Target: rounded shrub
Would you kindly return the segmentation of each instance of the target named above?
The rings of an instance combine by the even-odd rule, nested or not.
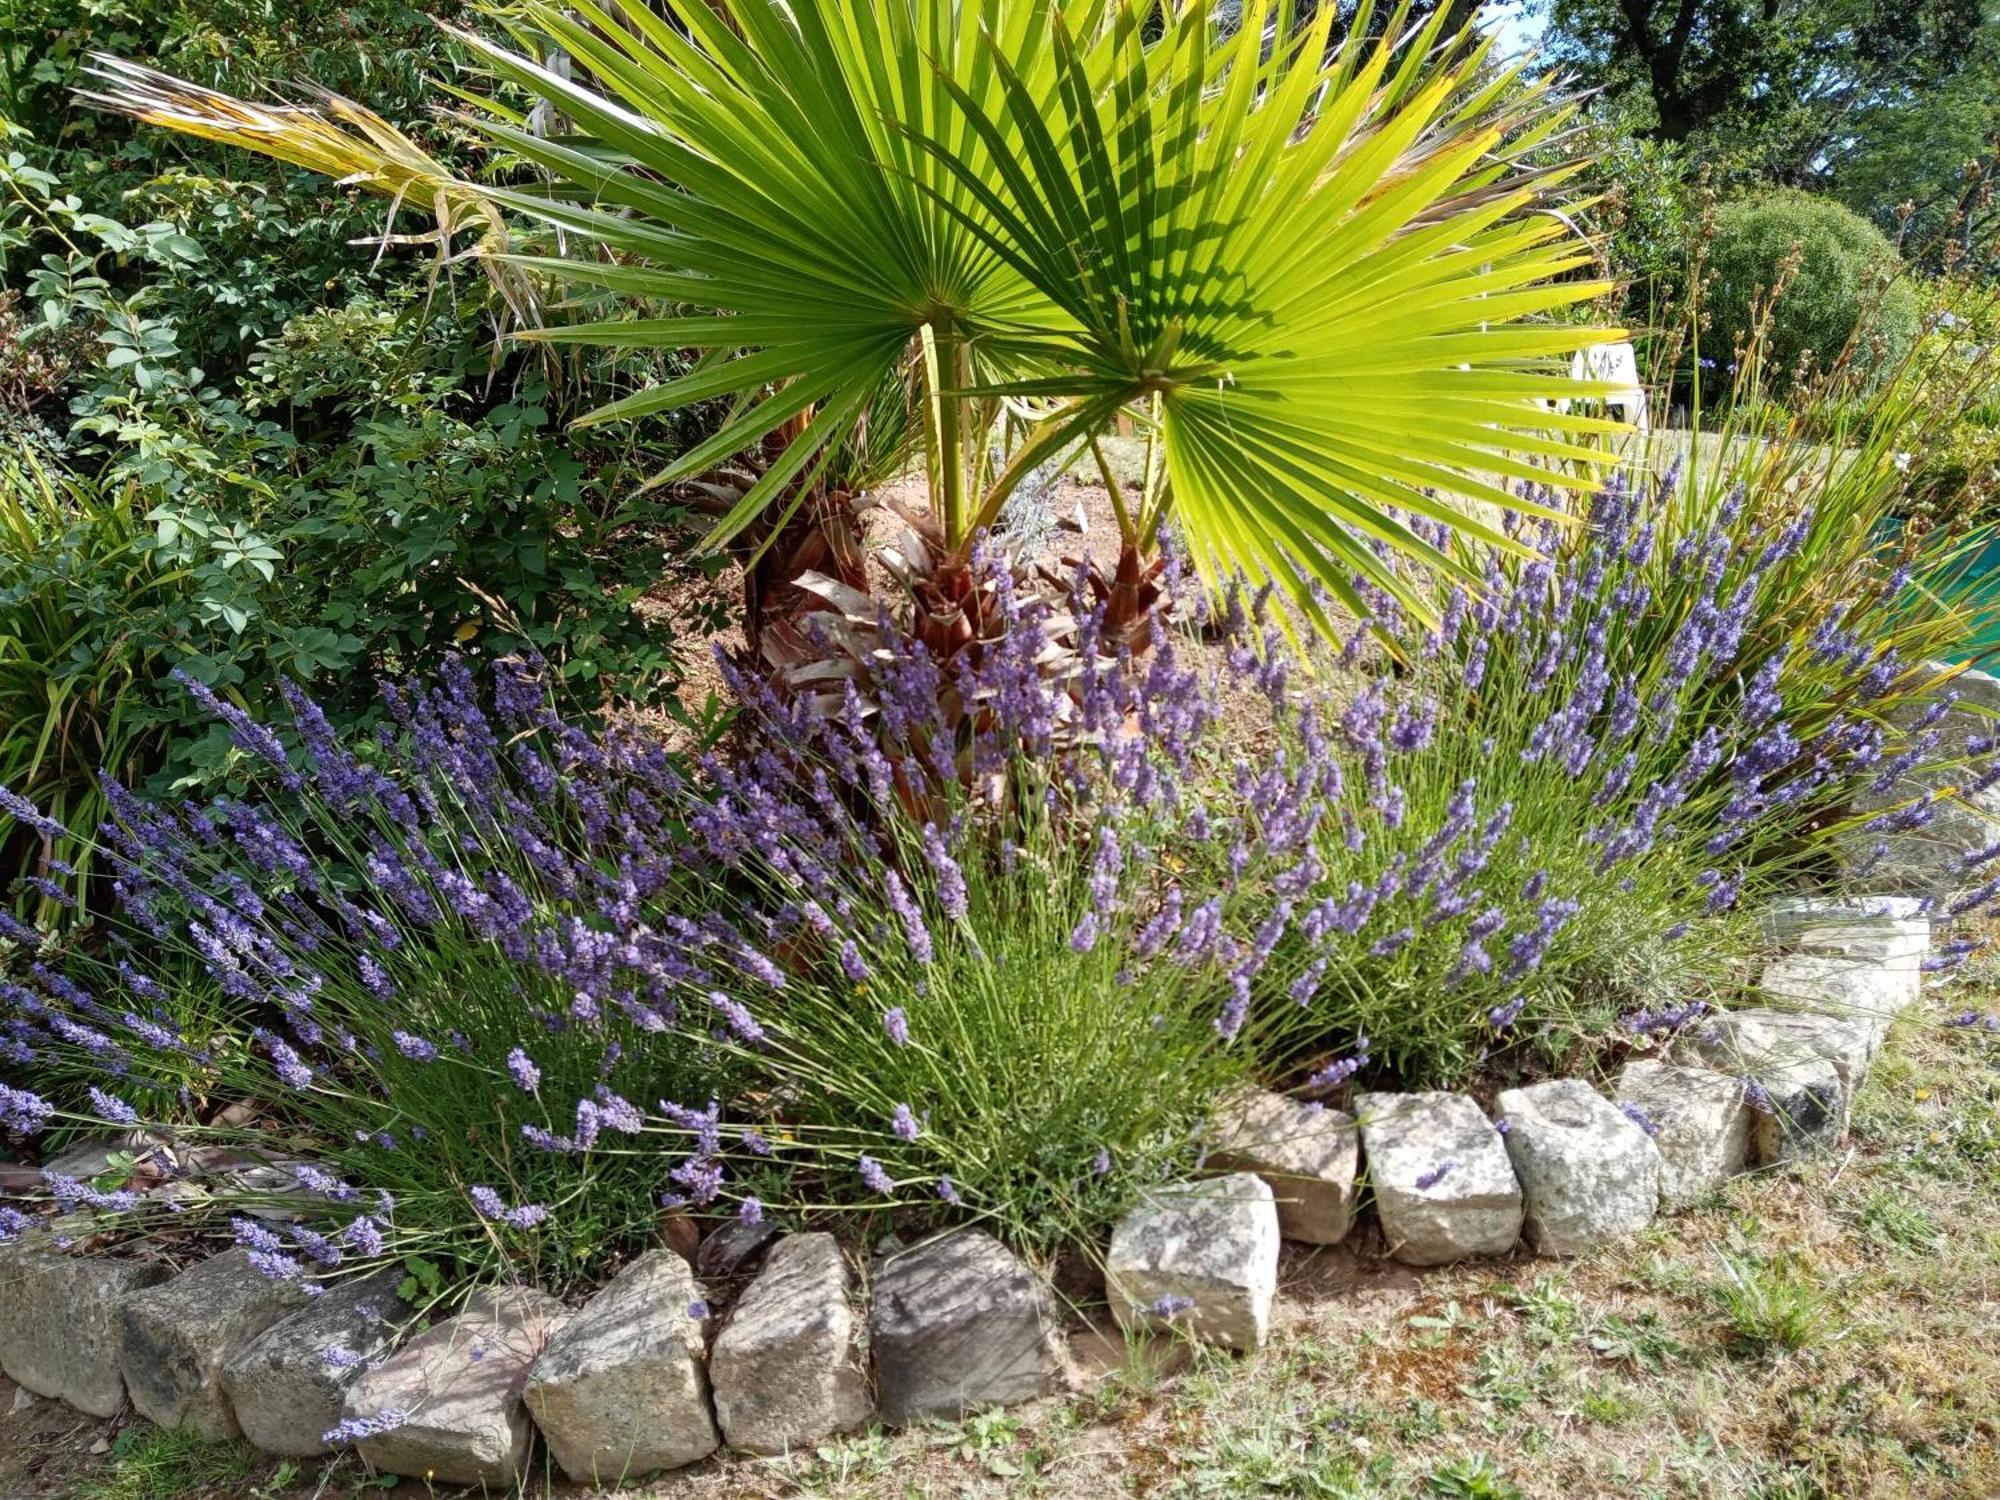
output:
[[[1784,289],[1771,316],[1763,361],[1768,385],[1782,390],[1807,353],[1820,369],[1833,364],[1864,323],[1868,346],[1860,357],[1875,368],[1886,369],[1902,358],[1918,332],[1919,300],[1907,277],[1895,276],[1902,263],[1894,247],[1879,230],[1842,204],[1795,190],[1781,188],[1728,203],[1718,214],[1711,258],[1714,278],[1710,301],[1717,350],[1748,345],[1759,306],[1784,277]],[[1784,264],[1796,252],[1797,269],[1785,278]]]

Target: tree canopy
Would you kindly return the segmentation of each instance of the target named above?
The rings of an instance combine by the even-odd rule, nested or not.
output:
[[[2000,129],[2000,9],[1976,0],[1544,0],[1549,51],[1600,85],[1607,106],[1632,130],[1714,166],[1726,186],[1763,182],[1831,193],[1915,249],[1949,238],[1970,247],[1995,213],[1982,164],[1991,159]]]

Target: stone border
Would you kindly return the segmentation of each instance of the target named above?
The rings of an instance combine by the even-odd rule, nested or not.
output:
[[[495,1288],[396,1348],[410,1317],[391,1270],[337,1282],[318,1296],[267,1279],[236,1249],[171,1276],[157,1264],[64,1254],[43,1230],[0,1250],[0,1368],[27,1390],[108,1418],[129,1398],[140,1415],[298,1459],[353,1441],[376,1469],[454,1484],[512,1485],[526,1475],[537,1433],[570,1479],[609,1484],[691,1464],[726,1446],[766,1455],[801,1449],[877,1417],[898,1424],[1033,1399],[1071,1383],[1053,1291],[995,1238],[964,1228],[877,1256],[865,1315],[840,1246],[823,1232],[778,1238],[711,1338],[707,1292],[685,1260],[667,1249],[640,1255],[577,1311],[528,1288]],[[1217,1113],[1203,1179],[1156,1191],[1115,1228],[1105,1264],[1106,1291],[1119,1326],[1251,1350],[1268,1338],[1282,1238],[1320,1246],[1340,1242],[1352,1228],[1364,1169],[1391,1256],[1419,1266],[1508,1253],[1523,1241],[1541,1254],[1574,1255],[1630,1235],[1746,1168],[1786,1161],[1839,1139],[1853,1098],[1894,1017],[1919,998],[1931,927],[1916,900],[1782,901],[1766,917],[1777,950],[1757,982],[1764,1005],[1718,1015],[1620,1070],[1611,1098],[1580,1079],[1556,1079],[1502,1092],[1496,1119],[1464,1093],[1360,1094],[1351,1115],[1263,1092],[1232,1099]]]

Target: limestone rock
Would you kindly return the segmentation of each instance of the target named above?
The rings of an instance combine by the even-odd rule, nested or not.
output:
[[[1849,1100],[1860,1088],[1883,1033],[1867,1016],[1827,1015],[1757,1008],[1725,1013],[1693,1043],[1701,1057],[1719,1069],[1761,1080],[1797,1064],[1823,1059],[1832,1065]]]
[[[1821,1058],[1804,1058],[1789,1063],[1775,1063],[1751,1079],[1747,1093],[1754,1107],[1751,1146],[1751,1160],[1761,1166],[1793,1160],[1836,1146],[1847,1126],[1849,1096],[1833,1063]]]
[[[369,1363],[385,1355],[413,1312],[395,1293],[402,1274],[393,1268],[363,1277],[340,1280],[314,1301],[276,1322],[229,1359],[222,1369],[222,1383],[246,1439],[261,1451],[283,1457],[311,1457],[330,1451],[323,1434],[340,1422],[347,1392]]]
[[[36,1234],[0,1252],[0,1368],[19,1385],[39,1395],[59,1398],[83,1413],[102,1418],[116,1416],[127,1396],[120,1361],[120,1306],[127,1296],[167,1280],[171,1269],[156,1263],[65,1254]]]
[[[1633,1105],[1657,1128],[1652,1140],[1660,1156],[1660,1207],[1667,1212],[1692,1204],[1748,1164],[1756,1112],[1746,1097],[1743,1080],[1704,1067],[1685,1067],[1652,1059],[1629,1062],[1618,1076],[1615,1092],[1619,1102]]]
[[[885,1258],[871,1290],[870,1331],[884,1419],[901,1424],[929,1415],[956,1417],[987,1407],[1026,1401],[1055,1391],[1065,1383],[1058,1318],[1051,1294],[1034,1272],[989,1235],[962,1228]]]
[[[694,1259],[696,1273],[702,1277],[723,1278],[734,1275],[779,1235],[778,1227],[767,1218],[752,1224],[733,1217],[700,1241]]]
[[[611,1483],[696,1462],[718,1447],[719,1438],[709,1405],[703,1325],[690,1309],[706,1299],[686,1262],[669,1250],[653,1250],[629,1264],[553,1337],[528,1374],[524,1398],[560,1467],[573,1481]]]
[[[1124,1217],[1114,1231],[1106,1263],[1106,1283],[1115,1316],[1123,1327],[1176,1327],[1203,1341],[1242,1351],[1261,1347],[1267,1335],[1276,1288],[1280,1233],[1278,1211],[1272,1187],[1259,1176],[1242,1172],[1158,1190]]]
[[[1361,1094],[1354,1103],[1376,1207],[1391,1254],[1411,1265],[1435,1265],[1475,1256],[1505,1254],[1518,1242],[1523,1220],[1523,1197],[1503,1140],[1477,1104],[1466,1095],[1436,1092]]]
[[[461,1314],[437,1324],[374,1369],[364,1372],[349,1388],[343,1408],[344,1421],[375,1424],[379,1430],[358,1442],[359,1453],[372,1467],[396,1474],[443,1483],[511,1488],[525,1473],[534,1429],[519,1395],[530,1368],[567,1315],[558,1300],[528,1288],[506,1287],[475,1295]]]
[[[837,1242],[825,1233],[786,1236],[769,1252],[763,1268],[738,1301],[716,1339],[711,1364],[715,1411],[726,1440],[733,1447],[764,1454],[782,1454],[865,1423],[873,1407],[860,1339],[862,1325],[848,1297],[849,1274]]]
[[[233,1249],[198,1263],[171,1280],[128,1296],[121,1305],[121,1365],[135,1410],[164,1428],[186,1427],[208,1438],[232,1438],[242,1431],[223,1387],[222,1372],[228,1360],[280,1319],[309,1300],[300,1285],[268,1279],[253,1266],[246,1250]]]
[[[1783,955],[1767,965],[1759,980],[1759,992],[1770,1009],[1807,1012],[1853,1020],[1866,1026],[1877,1044],[1895,1017],[1920,997],[1922,978],[1918,959],[1893,962],[1810,952]]]
[[[1644,1128],[1582,1079],[1557,1079],[1502,1092],[1495,1102],[1509,1125],[1505,1144],[1524,1195],[1526,1235],[1541,1253],[1553,1255],[1581,1254],[1637,1232],[1653,1220],[1658,1208],[1660,1155]]]
[[[1249,1091],[1228,1101],[1218,1113],[1212,1132],[1208,1164],[1220,1171],[1248,1171],[1264,1179],[1274,1191],[1280,1231],[1287,1238],[1311,1244],[1337,1244],[1350,1230],[1355,1202],[1359,1139],[1351,1116],[1263,1091]]]
[[[1766,934],[1780,949],[1857,959],[1902,962],[1925,957],[1930,944],[1930,923],[1919,897],[1878,895],[1845,898],[1799,896],[1780,899],[1767,908],[1763,923]]]

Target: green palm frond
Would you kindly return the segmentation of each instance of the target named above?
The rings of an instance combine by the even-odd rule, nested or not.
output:
[[[1611,424],[1547,409],[1575,391],[1565,364],[1577,347],[1612,336],[1559,318],[1602,293],[1589,250],[1548,206],[1574,169],[1529,164],[1568,118],[1549,83],[1485,70],[1487,45],[1391,25],[1388,42],[1327,49],[1330,9],[1290,39],[1267,41],[1268,0],[1221,46],[1202,3],[1182,8],[1148,41],[1136,6],[1104,0],[824,0],[783,10],[757,0],[680,11],[686,28],[585,4],[529,8],[533,23],[594,75],[603,92],[555,77],[517,53],[466,37],[499,76],[555,99],[599,149],[538,141],[502,125],[493,131],[569,186],[559,207],[527,194],[510,201],[654,268],[637,286],[691,310],[656,324],[550,329],[543,338],[674,341],[718,356],[681,386],[644,392],[605,415],[632,416],[724,391],[750,398],[735,420],[665,476],[689,474],[809,411],[792,453],[716,528],[719,538],[740,530],[855,416],[917,338],[927,337],[944,396],[1035,398],[1053,412],[1024,450],[974,495],[983,438],[935,432],[939,519],[954,541],[995,520],[1014,476],[1156,397],[1170,506],[1212,582],[1238,570],[1276,577],[1311,613],[1314,583],[1356,606],[1355,576],[1407,598],[1406,586],[1369,543],[1456,567],[1396,514],[1445,519],[1497,546],[1509,541],[1466,513],[1466,498],[1517,508],[1508,480],[1555,482],[1598,456],[1587,440]]]
[[[1525,509],[1512,484],[1589,484],[1609,422],[1570,408],[1569,356],[1618,332],[1572,322],[1572,310],[1607,290],[1564,210],[1574,166],[1558,147],[1571,113],[1552,81],[1491,65],[1489,39],[1408,26],[1406,3],[1371,41],[1366,17],[1331,48],[1331,6],[1289,32],[1268,0],[1248,0],[1235,36],[1223,41],[1204,0],[1155,10],[1127,0],[676,0],[663,7],[529,0],[514,12],[518,48],[460,32],[465,47],[498,79],[547,100],[572,133],[551,139],[492,114],[473,123],[549,179],[533,188],[484,189],[484,201],[602,246],[591,260],[508,255],[507,265],[625,294],[658,315],[529,332],[537,340],[691,349],[704,356],[688,374],[603,407],[586,421],[628,420],[712,397],[734,397],[730,418],[657,478],[687,479],[757,444],[780,453],[714,528],[717,543],[799,499],[869,421],[878,394],[915,374],[921,390],[909,413],[924,445],[941,535],[963,549],[1032,468],[1132,414],[1153,434],[1163,460],[1127,542],[1154,535],[1169,512],[1211,584],[1237,572],[1273,578],[1314,618],[1320,589],[1358,610],[1361,580],[1423,612],[1415,590],[1380,550],[1463,572],[1466,560],[1429,542],[1414,518],[1450,520],[1460,535],[1511,548],[1506,532],[1477,518],[1486,505]],[[1011,453],[996,450],[1001,412],[1036,416]],[[534,61],[544,45],[567,54],[573,78]]]

